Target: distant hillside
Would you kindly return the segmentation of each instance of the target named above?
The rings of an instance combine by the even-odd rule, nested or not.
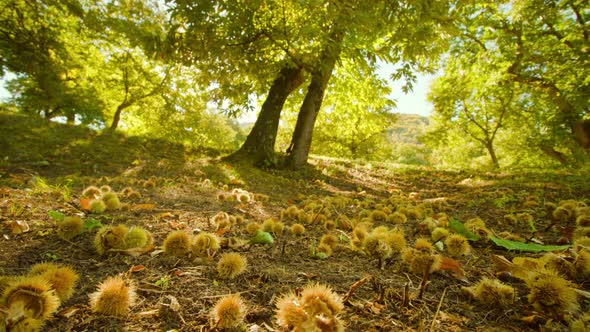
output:
[[[426,117],[414,114],[398,114],[399,118],[398,120],[389,131],[388,133],[390,136],[390,142],[395,143],[422,144],[418,141],[418,137],[422,134],[429,123],[429,119]]]

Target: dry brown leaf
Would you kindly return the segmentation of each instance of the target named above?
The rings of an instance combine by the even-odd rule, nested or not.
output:
[[[90,211],[90,203],[91,199],[89,198],[81,198],[80,201],[80,206],[82,210]]]
[[[132,248],[128,249],[113,249],[107,250],[110,252],[115,252],[134,257],[137,257],[153,249],[154,245],[151,243],[143,247]]]
[[[167,295],[165,298],[168,300],[167,303],[163,303],[161,304],[169,308],[173,311],[175,312],[179,312],[181,310],[181,306],[177,298],[171,295]]]
[[[76,314],[82,307],[82,305],[75,305],[63,309],[58,312],[57,315],[58,316],[62,317],[69,318]]]
[[[342,299],[343,302],[347,302],[348,300],[356,290],[358,288],[373,278],[371,275],[369,275],[357,281],[350,286],[349,290],[344,296]]]
[[[507,259],[503,256],[499,255],[493,255],[492,253],[491,258],[493,263],[496,269],[500,272],[512,272],[512,271],[514,264]]]
[[[168,222],[169,226],[173,229],[176,230],[183,229],[187,226],[185,224],[181,222],[169,221]]]
[[[585,291],[580,289],[574,289],[578,295],[587,298],[585,299],[590,299],[590,292]]]
[[[532,314],[534,315],[526,316],[519,319],[526,324],[531,325],[537,325],[542,324],[545,320],[546,319],[542,317],[537,315]]]
[[[453,259],[446,257],[442,256],[441,259],[440,270],[448,271],[455,278],[462,281],[467,281],[467,278],[465,276],[465,272],[462,268],[460,263],[457,261]]]
[[[467,317],[460,316],[442,311],[440,311],[439,314],[438,318],[441,322],[445,322],[453,324],[461,324],[469,320],[468,319]]]
[[[311,273],[307,272],[299,272],[298,275],[304,277],[308,279],[313,279],[318,277],[318,275],[316,274]]]
[[[160,213],[158,216],[159,219],[176,218],[176,217],[173,213],[169,212],[162,212],[164,213]]]
[[[376,302],[368,302],[365,307],[366,309],[374,314],[378,315],[382,311],[385,306]]]
[[[141,312],[136,315],[139,317],[153,317],[158,315],[159,314],[159,310],[157,309],[152,309],[154,310],[149,310]]]
[[[129,270],[129,272],[133,273],[135,272],[139,272],[145,270],[145,266],[143,265],[133,265]]]
[[[26,221],[15,220],[11,220],[5,222],[7,226],[11,229],[12,234],[15,235],[23,233],[30,231],[30,227]]]
[[[147,203],[149,204],[139,204],[133,205],[131,206],[131,210],[137,211],[140,210],[153,210],[156,206],[155,204],[151,204]]]
[[[538,263],[531,259],[525,259],[521,256],[520,259],[515,258],[515,263],[511,262],[503,256],[499,255],[491,255],[492,261],[496,269],[500,272],[508,272],[513,276],[522,280],[528,279],[530,273],[536,271],[539,267]]]

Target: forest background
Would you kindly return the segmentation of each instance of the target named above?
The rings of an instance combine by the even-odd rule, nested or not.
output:
[[[371,162],[375,161],[433,167],[486,169],[587,168],[590,126],[589,113],[589,7],[582,1],[549,1],[439,2],[424,1],[393,4],[378,2],[367,5],[360,1],[254,1],[246,3],[227,1],[175,1],[3,0],[0,30],[0,68],[6,88],[1,106],[2,110],[90,127],[108,134],[117,131],[180,142],[193,147],[212,149],[259,165],[298,168],[305,164],[309,154]],[[428,103],[411,110],[396,101],[413,92],[419,82],[418,90],[429,84]]]

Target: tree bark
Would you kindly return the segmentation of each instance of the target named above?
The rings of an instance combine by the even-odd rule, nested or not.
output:
[[[304,80],[302,68],[284,67],[275,79],[272,84],[266,99],[261,108],[260,113],[252,129],[245,142],[239,150],[228,157],[230,159],[244,159],[252,161],[255,164],[260,164],[268,160],[272,160],[281,112],[285,102],[290,93],[302,84]]]
[[[69,113],[66,115],[67,121],[66,123],[70,125],[74,125],[75,123],[75,114],[73,113]]]
[[[342,38],[342,34],[333,38],[336,44],[324,49],[319,67],[312,75],[312,79],[299,112],[297,121],[292,138],[291,143],[287,151],[288,155],[285,166],[292,169],[297,169],[307,163],[312,140],[313,129],[322,104],[325,92],[340,52],[339,44]]]
[[[590,119],[586,119],[584,120],[580,120],[576,122],[572,130],[573,136],[580,146],[581,146],[585,149],[590,149]]]
[[[130,106],[131,104],[127,102],[127,99],[120,104],[118,106],[115,113],[110,127],[109,126],[108,132],[110,133],[114,132],[117,128],[120,121],[122,111],[126,108]]]
[[[566,156],[562,153],[556,150],[552,147],[547,145],[541,145],[541,150],[548,156],[557,161],[562,165],[567,165],[568,163]]]
[[[493,147],[493,143],[490,141],[488,142],[486,142],[485,146],[492,160],[493,165],[494,169],[499,169],[500,167],[495,151]]]

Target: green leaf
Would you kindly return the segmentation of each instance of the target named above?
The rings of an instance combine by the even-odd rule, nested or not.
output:
[[[572,245],[542,245],[534,243],[525,243],[497,238],[493,236],[487,237],[497,245],[509,250],[516,250],[530,252],[557,251],[568,249]]]
[[[48,216],[55,220],[56,221],[63,221],[63,220],[65,217],[66,216],[62,213],[54,210],[52,210],[48,212]]]
[[[88,230],[91,230],[95,228],[102,227],[102,226],[101,222],[95,219],[89,218],[84,221],[84,228]]]
[[[444,246],[443,242],[439,241],[435,243],[433,244],[435,245],[433,245],[436,250],[440,252],[444,251]]]
[[[57,255],[50,252],[46,252],[45,255],[48,258],[55,261],[59,259],[59,257]]]
[[[450,229],[456,233],[461,235],[471,241],[475,241],[479,240],[479,236],[478,236],[470,231],[460,222],[455,219],[451,219],[449,222],[449,229]]]
[[[313,255],[314,258],[321,259],[325,259],[329,257],[323,252],[317,252]]]
[[[254,237],[250,239],[250,243],[255,244],[272,244],[274,241],[272,236],[270,233],[259,230],[258,230],[254,236]]]

